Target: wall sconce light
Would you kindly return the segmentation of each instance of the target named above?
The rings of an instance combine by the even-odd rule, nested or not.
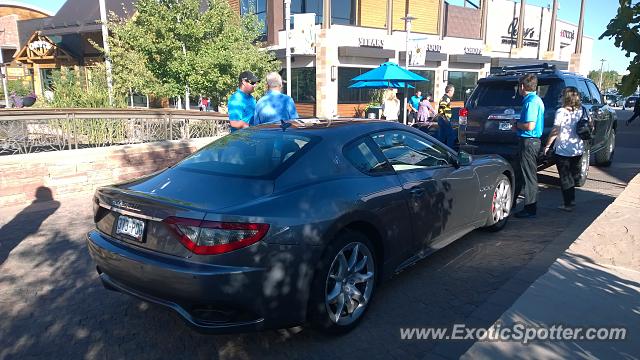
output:
[[[443,82],[446,83],[448,82],[448,72],[447,70],[443,70]]]
[[[338,76],[338,67],[334,65],[335,66],[331,66],[331,81],[336,81]]]

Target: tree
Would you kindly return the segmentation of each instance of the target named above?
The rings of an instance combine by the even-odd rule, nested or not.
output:
[[[605,91],[611,88],[615,88],[619,81],[620,76],[616,71],[613,70],[609,71],[602,71],[602,85],[600,86],[600,90]],[[589,78],[595,82],[593,83],[600,85],[600,70],[593,70],[589,72],[588,77]]]
[[[137,0],[136,13],[127,20],[111,16],[109,39],[114,76],[114,86],[121,94],[132,89],[138,92],[149,93],[159,96],[182,96],[187,86],[192,94],[200,94],[208,96],[218,103],[224,100],[237,87],[237,77],[240,72],[251,69],[260,78],[270,71],[279,70],[279,64],[272,54],[260,48],[256,40],[261,34],[261,25],[255,15],[240,17],[234,12],[226,0],[209,0],[205,3],[201,0]]]
[[[629,74],[623,76],[620,89],[623,95],[629,95],[633,93],[640,84],[640,3],[632,5],[631,0],[619,0],[620,6],[616,15],[609,23],[606,31],[598,38],[601,39],[605,37],[614,38],[615,46],[625,51],[628,58],[634,56],[628,67]]]

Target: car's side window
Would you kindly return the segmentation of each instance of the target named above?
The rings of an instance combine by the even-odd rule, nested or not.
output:
[[[591,96],[589,92],[588,88],[584,80],[577,80],[577,88],[581,96],[581,100],[582,104],[591,104],[592,102]]]
[[[395,130],[377,133],[371,136],[395,171],[403,171],[434,167],[449,166],[453,165],[448,151],[427,139],[405,131]]]
[[[356,168],[367,175],[371,175],[389,172],[392,173],[393,169],[387,160],[376,151],[375,146],[368,137],[363,137],[347,145],[343,150],[344,155]]]
[[[602,100],[602,97],[598,89],[595,85],[595,84],[589,81],[588,80],[587,84],[591,94],[592,100],[592,104],[594,104],[598,105],[602,103],[601,98]]]

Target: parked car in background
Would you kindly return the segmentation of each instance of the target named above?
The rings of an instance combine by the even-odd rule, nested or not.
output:
[[[520,116],[522,97],[518,91],[518,79],[525,74],[532,73],[538,76],[538,93],[545,105],[545,120],[542,141],[543,145],[553,125],[556,111],[560,107],[561,93],[565,87],[572,86],[578,89],[582,97],[582,104],[588,109],[595,123],[594,137],[582,158],[579,185],[583,185],[587,178],[590,161],[593,157],[596,165],[606,166],[611,164],[614,155],[617,124],[616,111],[603,102],[603,98],[596,85],[589,79],[573,73],[559,71],[553,65],[543,64],[527,66],[504,67],[501,72],[479,80],[478,85],[460,113],[461,123],[466,121],[466,127],[460,135],[461,143],[460,148],[473,154],[500,154],[514,164],[518,148],[518,137],[512,126]],[[546,156],[539,159],[539,169],[554,165],[553,156]]]
[[[623,106],[623,110],[633,110],[634,107],[639,98],[640,97],[635,96],[631,96],[627,98],[626,99]]]
[[[483,227],[496,231],[504,228],[511,210],[514,175],[508,161],[496,155],[476,156],[454,151],[421,131],[395,122],[359,120],[312,121],[267,124],[238,131],[217,140],[172,167],[140,179],[97,189],[94,200],[94,220],[96,228],[87,235],[88,248],[104,286],[173,309],[190,325],[203,332],[233,332],[296,326],[308,321],[324,331],[338,333],[348,331],[361,320],[372,299],[379,281],[390,277],[473,230]]]
[[[619,96],[614,94],[607,94],[605,95],[604,96],[604,100],[606,104],[612,107],[616,107],[618,103]]]

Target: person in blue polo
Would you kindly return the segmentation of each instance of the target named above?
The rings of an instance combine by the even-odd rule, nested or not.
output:
[[[244,71],[239,76],[239,82],[238,89],[229,98],[227,106],[228,106],[229,120],[232,132],[248,127],[252,124],[256,105],[256,100],[252,95],[259,80],[251,71]]]
[[[540,138],[543,132],[545,107],[543,101],[536,93],[538,81],[536,76],[532,74],[528,74],[521,78],[519,84],[519,93],[523,96],[522,107],[520,118],[515,125],[519,139],[519,149],[517,159],[519,165],[521,178],[524,183],[523,191],[524,199],[524,209],[514,215],[518,218],[536,218],[537,208],[538,182],[537,173],[537,160],[541,144]]]
[[[266,77],[266,81],[268,90],[266,94],[258,100],[255,111],[253,125],[258,125],[271,122],[278,122],[281,120],[290,120],[299,118],[293,99],[288,95],[281,93],[283,82],[281,76],[276,72],[271,72]]]

